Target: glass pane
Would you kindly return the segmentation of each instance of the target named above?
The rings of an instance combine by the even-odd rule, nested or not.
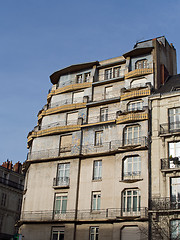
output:
[[[137,211],[137,197],[135,195],[133,198],[133,211]]]
[[[58,232],[53,232],[53,236],[52,240],[58,240]]]
[[[60,235],[59,240],[64,240],[64,232],[61,232]]]
[[[128,196],[127,199],[127,212],[130,212],[131,210],[131,196]]]

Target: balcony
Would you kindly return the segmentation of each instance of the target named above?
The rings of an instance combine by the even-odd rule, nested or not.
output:
[[[52,102],[53,103],[50,102],[48,106],[48,108],[54,108],[59,106],[72,104],[85,102],[83,101],[83,97],[79,97],[77,98],[73,98],[75,99],[70,98],[61,100],[62,101]]]
[[[77,127],[78,123],[78,120],[66,120],[68,121],[64,121],[52,122],[48,124],[44,125],[43,125],[39,128],[42,130],[50,128],[58,127],[62,127],[62,129],[66,128],[68,132],[68,128],[71,129],[71,128],[72,127],[73,129],[73,125],[75,127]],[[72,126],[71,127],[69,127],[66,126]],[[59,129],[60,131],[60,128]]]
[[[140,179],[141,173],[141,171],[130,171],[132,172],[128,171],[130,172],[123,172],[123,180],[128,181]]]
[[[176,121],[178,122],[173,122],[162,124],[160,126],[160,134],[171,134],[180,133],[180,122]]]
[[[58,178],[54,178],[53,181],[53,187],[57,188],[60,187],[69,187],[70,182],[70,178],[68,177],[56,177]]]
[[[121,99],[122,101],[125,100],[132,99],[140,97],[149,96],[151,94],[151,90],[149,89],[139,89],[141,90],[136,90],[125,92],[121,95]]]
[[[125,75],[125,79],[133,78],[134,77],[138,77],[143,75],[152,74],[153,72],[153,68],[147,67],[149,68],[134,69],[136,70],[131,71],[126,74]]]
[[[148,120],[148,113],[146,112],[129,112],[129,113],[127,112],[126,114],[122,114],[116,119],[116,123],[119,124],[124,123],[137,121]]]
[[[0,177],[0,183],[13,188],[23,191],[24,187],[24,186],[18,183],[5,178]]]
[[[179,199],[175,197],[166,197],[164,198],[152,198],[150,201],[150,205],[152,210],[180,210],[180,199]]]
[[[112,208],[104,209],[96,211],[86,210],[80,210],[76,212],[75,210],[72,210],[61,213],[59,213],[55,211],[25,211],[21,213],[21,217],[20,221],[74,221],[74,220],[78,221],[82,221],[87,220],[85,221],[98,220],[115,220],[121,218],[142,218],[146,218],[148,217],[148,213],[147,208],[143,207],[145,208],[132,209]]]
[[[88,124],[95,123],[97,123],[109,121],[113,121],[114,120],[115,122],[116,117],[116,113],[111,113],[107,114],[102,114],[98,116],[96,115],[97,116],[92,116],[88,118]]]
[[[104,73],[100,74],[98,74],[98,81],[106,81],[113,80],[117,79],[124,78],[125,69],[121,69],[120,72],[119,72],[115,74],[113,71],[105,74]]]
[[[131,149],[141,148],[145,148],[148,146],[148,142],[147,137],[142,137],[131,139],[125,140],[127,141],[121,140],[115,140],[107,142],[102,142],[101,144],[97,145],[92,144],[82,145],[68,145],[64,147],[52,149],[43,150],[39,151],[33,151],[28,153],[28,160],[38,160],[52,158],[57,158],[67,156],[73,156],[81,154],[84,155],[94,154],[105,153],[116,151],[120,151],[126,149],[130,150]],[[82,148],[81,153],[80,150],[81,146]]]
[[[171,157],[167,158],[161,159],[161,170],[180,169],[180,158],[178,157]]]

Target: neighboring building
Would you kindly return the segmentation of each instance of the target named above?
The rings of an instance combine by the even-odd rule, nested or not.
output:
[[[150,98],[152,115],[152,137],[151,160],[151,174],[152,178],[151,183],[151,210],[150,210],[152,234],[152,239],[180,239],[180,75],[176,75],[168,78],[164,86],[161,87],[155,95]]]
[[[22,166],[20,162],[18,162],[13,166],[12,162],[11,162],[7,160],[7,161],[3,163],[0,167],[0,240],[4,240],[8,239],[9,240],[16,234],[18,230],[15,226],[16,222],[17,223],[20,218],[21,207],[22,201],[23,192],[24,176],[21,172]]]
[[[38,124],[28,136],[29,155],[26,164],[26,179],[20,226],[20,232],[26,240],[48,240],[63,239],[68,240],[72,239],[111,240],[147,239],[148,231],[148,214],[149,180],[148,176],[149,170],[148,127],[149,112],[148,107],[148,96],[163,84],[167,76],[176,74],[176,52],[173,46],[168,43],[164,37],[137,43],[132,51],[126,53],[122,56],[102,61],[73,65],[53,73],[50,77],[53,86],[47,97],[47,103],[38,115]]]

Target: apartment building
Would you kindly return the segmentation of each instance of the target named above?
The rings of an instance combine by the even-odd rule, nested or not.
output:
[[[148,98],[165,80],[167,76],[176,74],[176,52],[173,46],[168,43],[164,36],[154,39],[144,41],[136,44],[133,49],[122,56],[106,60],[73,65],[60,70],[51,75],[50,79],[53,85],[47,96],[47,103],[38,114],[38,125],[28,135],[28,144],[29,152],[25,167],[26,173],[26,180],[20,224],[20,232],[26,240],[37,239],[50,240],[89,239],[93,240],[102,239],[109,240],[124,239],[148,239],[148,233],[149,161],[150,152],[149,147],[149,120]]]
[[[23,194],[24,175],[20,172],[22,167],[20,162],[18,162],[13,166],[12,162],[11,162],[7,160],[7,161],[0,165],[0,240],[8,240],[12,239],[14,235],[18,232],[18,228],[14,226],[20,218],[21,207]]]
[[[152,117],[152,140],[151,163],[151,173],[152,177],[151,190],[151,197],[150,214],[152,238],[150,239],[173,239],[171,240],[180,239],[180,75],[176,75],[168,78],[164,86],[159,89],[155,95],[150,98]]]

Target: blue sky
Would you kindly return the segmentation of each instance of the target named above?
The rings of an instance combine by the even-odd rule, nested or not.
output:
[[[27,135],[37,123],[37,113],[46,102],[46,98],[48,90],[51,86],[49,76],[55,71],[72,64],[91,61],[107,59],[113,57],[119,56],[132,49],[136,41],[149,39],[165,35],[168,41],[173,43],[177,51],[177,57],[180,56],[180,33],[179,29],[180,17],[180,0],[167,1],[153,0],[149,1],[145,0],[130,0],[126,1],[116,0],[82,0],[65,0],[67,1],[59,0],[0,0],[0,71],[1,89],[0,100],[1,104],[0,119],[0,164],[8,158],[14,162],[26,160],[27,151],[26,146]]]

